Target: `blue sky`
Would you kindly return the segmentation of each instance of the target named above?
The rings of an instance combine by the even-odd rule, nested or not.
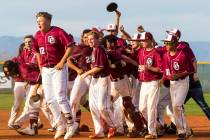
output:
[[[53,16],[53,20],[52,24],[64,28],[67,32],[71,32],[74,36],[79,37],[82,30],[94,26],[99,26],[102,28],[110,23],[114,23],[115,14],[106,11],[106,5],[113,1],[107,0],[38,0],[1,0],[0,11],[1,22],[0,23],[0,36],[8,35],[15,36],[23,36],[26,34],[34,34],[37,29],[36,20],[35,16],[38,11],[49,11]],[[113,0],[118,4],[119,10],[122,14],[121,19],[121,23],[130,34],[135,34],[137,25],[142,24],[146,30],[152,32],[158,42],[166,36],[165,30],[174,27],[179,28],[182,33],[182,40],[193,41],[210,41],[210,7],[209,9],[210,1],[208,0],[160,0]]]

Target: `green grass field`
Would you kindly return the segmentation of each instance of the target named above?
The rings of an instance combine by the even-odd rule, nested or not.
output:
[[[11,107],[13,103],[13,94],[5,93],[0,93],[0,110],[10,110]],[[190,99],[185,106],[185,111],[187,115],[204,115],[204,114],[200,108],[194,101],[195,100]],[[210,94],[205,94],[205,99],[206,101],[209,105],[210,107]]]

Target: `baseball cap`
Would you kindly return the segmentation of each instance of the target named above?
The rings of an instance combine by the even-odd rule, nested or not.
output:
[[[107,31],[112,31],[117,29],[115,24],[108,24],[106,28]]]
[[[165,39],[164,39],[161,41],[168,42],[177,42],[178,41],[176,36],[171,34],[168,34]]]
[[[140,41],[141,34],[137,33],[133,35],[131,39],[128,40],[132,41]]]
[[[102,29],[98,26],[93,26],[91,30],[95,32],[103,32],[105,30],[103,29]]]
[[[177,38],[178,36],[178,40],[181,36],[181,33],[179,29],[173,28],[172,29],[165,31],[169,34],[171,34],[176,36]]]
[[[143,32],[142,34],[141,32],[140,39],[141,41],[148,40],[152,40],[153,42],[154,38],[153,40],[153,35],[149,32]]]

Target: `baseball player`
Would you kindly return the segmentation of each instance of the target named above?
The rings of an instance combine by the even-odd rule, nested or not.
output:
[[[133,65],[132,67],[133,67],[132,71],[131,72],[129,78],[130,76],[130,79],[132,87],[132,98],[134,106],[138,109],[139,107],[139,97],[141,84],[139,80],[138,79],[138,67],[137,67]],[[130,44],[131,42],[131,47],[130,56],[133,60],[138,61],[137,58],[139,50],[143,47],[142,46],[140,42],[140,38],[141,34],[137,33],[138,34],[134,34],[130,40],[129,38]]]
[[[138,66],[137,62],[124,55],[121,54],[121,49],[117,46],[117,38],[113,35],[109,35],[104,37],[106,43],[105,44],[105,48],[106,46],[109,61],[110,67],[111,90],[111,94],[115,101],[115,99],[118,95],[119,96],[122,98],[122,102],[121,106],[123,106],[123,110],[125,110],[121,112],[125,112],[125,116],[127,113],[129,117],[132,121],[137,132],[138,130],[139,134],[143,129],[143,122],[142,122],[140,114],[137,112],[136,111],[135,107],[132,102],[131,87],[130,83],[125,71],[124,66],[127,64],[125,63],[130,63],[134,65]]]
[[[24,38],[24,42],[23,47],[22,45],[19,52],[19,56],[14,58],[13,60],[14,62],[30,64],[35,64],[36,66],[36,57],[32,51],[31,52],[31,48],[33,40],[33,36],[31,35],[26,35]],[[20,127],[23,122],[28,119],[28,108],[27,104],[28,104],[26,101],[24,109],[24,110],[20,116],[16,119],[13,125],[13,126],[17,128]],[[25,91],[30,89],[30,84],[28,84],[25,82],[18,83],[20,82],[16,83],[15,89],[18,89],[19,91],[18,93],[22,91]],[[18,100],[17,99],[16,104],[20,106],[22,97],[27,97],[26,98],[27,99],[28,95],[27,93],[25,96],[23,96],[23,92],[18,95],[15,95],[15,100],[18,97],[21,100]],[[16,110],[13,110],[11,113],[12,118],[9,119],[9,122],[14,119],[14,115],[17,113],[12,112]],[[39,125],[43,127],[43,124],[39,123],[41,124]],[[21,80],[16,78],[15,80]],[[15,105],[14,108],[16,108]]]
[[[157,133],[158,137],[164,136],[165,132],[172,134],[174,134],[171,128],[170,127],[166,127],[165,123],[164,122],[164,115],[165,109],[168,110],[172,110],[170,111],[171,113],[169,115],[167,110],[167,114],[170,119],[173,125],[174,123],[175,125],[175,120],[173,114],[171,101],[170,90],[170,80],[165,80],[161,87],[160,92],[159,100],[157,108],[158,112],[157,113]],[[165,46],[157,46],[156,49],[160,55],[162,60],[165,53],[167,53]],[[176,134],[176,131],[175,132]]]
[[[30,84],[31,85],[26,102],[25,107],[26,105],[24,112],[28,112],[30,120],[30,128],[26,130],[28,131],[30,129],[31,131],[29,132],[32,132],[27,134],[30,135],[36,135],[38,132],[38,122],[39,110],[40,106],[36,108],[32,106],[31,107],[29,103],[31,99],[31,97],[35,96],[37,94],[37,90],[39,86],[41,83],[41,79],[39,75],[40,74],[39,69],[37,66],[29,64],[23,63],[13,62],[12,60],[8,60],[7,62],[6,60],[3,66],[3,70],[6,76],[9,77],[15,78],[20,77]],[[18,129],[17,130],[18,132]]]
[[[30,80],[27,76],[28,71],[19,71],[23,76],[18,76],[19,79],[23,78],[23,81],[26,81],[24,86],[24,90],[26,85],[29,90],[29,97],[27,94],[25,105],[22,113],[15,121],[14,125],[19,133],[24,135],[36,135],[35,129],[32,129],[32,127],[21,129],[17,128],[20,127],[25,121],[29,119],[31,120],[35,120],[36,123],[36,118],[38,118],[39,114],[37,113],[41,107],[42,110],[47,119],[51,122],[49,123],[52,124],[52,118],[49,112],[48,110],[47,112],[47,107],[44,97],[42,100],[42,104],[38,105],[40,106],[35,107],[32,105],[30,105],[30,98],[32,93],[36,93],[37,89],[38,90],[40,94],[43,91],[37,87],[37,88],[34,92],[34,88],[35,90],[36,86],[30,84],[31,82],[27,82],[26,79],[29,79]],[[24,38],[24,45],[23,49],[20,54],[18,58],[15,59],[15,63],[17,63],[21,65],[20,68],[24,63],[24,66],[32,68],[33,68],[32,71],[33,74],[35,70],[35,77],[37,72],[39,72],[37,64],[35,53],[32,52],[31,47],[33,40],[33,36],[31,35],[26,35]],[[38,121],[38,129],[40,129],[42,125],[39,122],[40,118]],[[32,113],[32,110],[35,110],[34,113]],[[24,80],[23,77],[26,77]],[[34,121],[30,122],[33,123],[33,122]]]
[[[33,67],[37,67],[37,64],[36,57],[35,53],[33,53],[31,48],[33,40],[33,36],[31,35],[26,35],[24,38],[24,45],[23,49],[20,54],[18,58],[15,62],[20,63],[29,64],[35,66]],[[28,96],[26,96],[26,100],[24,108],[22,113],[15,121],[13,126],[19,127],[20,126],[28,119],[29,115],[29,108],[28,104],[30,97]],[[44,103],[45,101],[43,98],[43,103],[41,107],[42,110],[47,119],[51,122],[51,118],[48,116],[50,116],[48,111],[45,111]],[[24,88],[28,87],[28,90],[32,90],[30,88],[30,84],[26,83],[25,82]],[[43,124],[40,123],[40,118],[39,120],[39,124],[38,128],[41,128],[41,125],[43,128]],[[19,102],[18,100],[17,102]]]
[[[96,33],[91,31],[88,35],[88,43],[91,48],[93,48],[91,61],[92,69],[80,75],[81,79],[82,80],[89,76],[90,75],[92,75],[92,79],[90,84],[89,93],[89,103],[91,114],[93,120],[95,132],[95,134],[89,136],[89,138],[104,138],[105,136],[103,131],[104,129],[101,122],[100,117],[105,121],[110,129],[109,130],[108,137],[114,136],[114,132],[113,129],[118,126],[116,126],[113,113],[111,110],[111,97],[108,91],[109,91],[110,86],[109,75],[109,71],[108,66],[109,66],[107,57],[104,48],[101,48],[103,47],[99,45],[99,35]]]
[[[148,135],[145,136],[146,139],[156,139],[157,137],[156,129],[157,117],[157,105],[158,103],[160,90],[159,86],[159,82],[161,78],[162,74],[161,76],[162,65],[160,56],[154,47],[153,42],[153,37],[151,33],[149,32],[142,32],[140,38],[143,48],[139,51],[138,55],[139,69],[139,78],[142,83],[141,85],[140,94],[139,109],[148,123]]]
[[[76,46],[73,51],[72,54],[68,60],[68,66],[73,70],[77,72],[77,76],[74,82],[70,95],[70,103],[72,110],[73,115],[76,119],[77,122],[80,123],[80,119],[81,113],[80,106],[82,97],[86,98],[85,97],[85,95],[88,93],[91,80],[91,76],[86,77],[85,79],[81,81],[80,79],[80,75],[91,69],[90,64],[91,64],[91,60],[92,48],[91,49],[88,45],[87,38],[87,34],[92,30],[87,29],[83,31],[82,38],[82,43]],[[89,107],[86,108],[89,110]],[[85,103],[84,101],[83,105]]]
[[[189,77],[188,75],[190,74],[189,67],[190,61],[186,58],[188,57],[186,53],[184,51],[177,49],[178,43],[178,41],[176,37],[172,35],[168,35],[163,41],[166,46],[167,52],[164,56],[163,58],[164,64],[164,77],[171,80],[170,81],[170,91],[174,116],[177,129],[178,136],[177,140],[183,140],[187,138],[187,133],[189,130],[184,114],[184,110],[183,107],[185,98],[186,98],[189,87]]]
[[[63,139],[67,139],[73,136],[74,133],[78,126],[78,125],[74,120],[73,115],[72,117],[70,105],[68,101],[67,94],[68,69],[66,63],[67,58],[68,58],[72,51],[72,46],[74,46],[74,42],[73,38],[70,38],[68,34],[64,30],[60,28],[55,26],[51,26],[52,15],[46,12],[40,12],[36,15],[37,23],[40,30],[36,33],[33,45],[33,48],[37,55],[37,59],[41,70],[43,89],[44,87],[44,95],[47,102],[55,120],[57,125],[57,130],[54,138],[56,139],[62,136],[65,132],[65,123],[62,119],[61,111],[63,112],[67,122],[67,131]]]
[[[190,65],[190,71],[194,72],[193,73],[189,75],[190,82],[189,89],[187,96],[185,100],[185,104],[191,98],[198,104],[205,114],[210,121],[210,109],[207,103],[204,98],[202,88],[197,71],[197,61],[195,56],[192,50],[187,42],[181,41],[180,40],[178,48],[181,49],[187,53],[190,58],[192,62]],[[173,28],[167,31],[168,35],[169,34],[175,35],[177,38],[179,40],[181,36],[181,33],[179,29]]]
[[[22,79],[20,79],[20,77],[13,79],[15,80],[14,89],[14,103],[11,110],[10,116],[8,122],[8,127],[12,129],[16,129],[21,127],[17,125],[15,125],[15,121],[17,118],[18,114],[20,110],[21,105],[28,92],[27,93],[28,89],[29,88],[25,88],[26,82]],[[19,56],[12,60],[15,62],[17,62],[19,58],[20,60],[21,51],[22,53],[23,48],[25,45],[26,44],[22,43],[19,48]]]

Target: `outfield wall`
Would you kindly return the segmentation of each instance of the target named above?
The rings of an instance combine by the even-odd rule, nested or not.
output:
[[[210,93],[210,62],[198,62],[198,71],[201,82],[203,87],[203,91],[206,93]],[[12,91],[14,83],[13,81],[6,79],[3,75],[2,70],[2,66],[3,62],[0,61],[0,91]]]

